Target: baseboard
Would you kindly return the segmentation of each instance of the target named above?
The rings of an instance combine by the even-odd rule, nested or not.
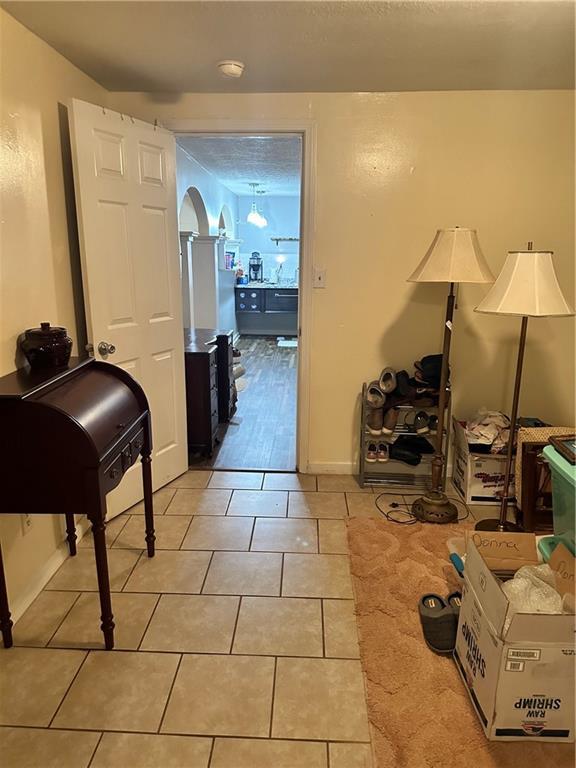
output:
[[[354,462],[309,462],[307,474],[336,474],[353,475],[358,473],[358,465]],[[449,480],[452,476],[452,463],[449,461],[447,468],[447,477]]]
[[[34,580],[29,584],[24,592],[11,601],[10,609],[12,621],[16,623],[40,593],[69,555],[68,542],[64,540],[47,561],[46,561]],[[86,518],[77,522],[77,535],[79,541],[89,529],[90,524]]]
[[[307,472],[310,474],[343,474],[350,475],[357,474],[358,468],[357,464],[352,462],[309,462]]]

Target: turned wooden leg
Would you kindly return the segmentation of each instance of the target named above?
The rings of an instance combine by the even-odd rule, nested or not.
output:
[[[111,650],[114,646],[114,624],[111,603],[109,578],[105,538],[105,521],[101,518],[92,521],[92,529],[98,581],[101,611],[101,629],[104,636],[105,646],[107,650]]]
[[[13,644],[12,632],[11,629],[13,625],[11,618],[8,601],[2,555],[1,546],[0,548],[0,630],[2,634],[3,642],[5,648],[10,648]]]
[[[155,553],[155,540],[153,510],[153,495],[152,490],[151,457],[149,453],[143,455],[141,460],[142,466],[144,498],[145,526],[145,539],[147,546],[147,551],[148,557],[153,557]]]
[[[65,512],[66,524],[66,528],[67,538],[69,549],[70,555],[74,557],[77,553],[76,542],[77,539],[75,519],[73,513]]]

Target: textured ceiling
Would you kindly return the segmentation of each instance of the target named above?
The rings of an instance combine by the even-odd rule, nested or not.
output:
[[[574,84],[574,0],[410,0],[322,2],[241,2],[171,2],[50,2],[2,2],[5,9],[110,91],[144,91],[168,94],[183,92],[369,92],[443,90],[572,88]],[[240,80],[223,79],[217,71],[216,62],[228,58],[244,60],[247,69]]]
[[[267,194],[292,196],[300,194],[301,146],[301,137],[292,135],[258,136],[187,136],[179,135],[176,140],[179,146],[235,194],[243,196],[253,195],[248,182],[258,182]]]

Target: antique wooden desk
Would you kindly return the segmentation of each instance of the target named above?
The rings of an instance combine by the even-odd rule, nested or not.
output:
[[[141,456],[143,479],[145,518],[145,538],[148,556],[154,556],[154,540],[151,468],[152,441],[150,415],[147,399],[140,385],[122,368],[92,359],[72,358],[66,369],[34,372],[25,367],[0,379],[0,467],[1,513],[28,514],[65,514],[70,555],[76,555],[75,514],[86,514],[92,526],[101,611],[101,625],[106,649],[114,648],[114,630],[105,539],[106,494],[118,486],[127,469]],[[5,648],[12,647],[11,622],[2,558],[0,549],[0,627]]]

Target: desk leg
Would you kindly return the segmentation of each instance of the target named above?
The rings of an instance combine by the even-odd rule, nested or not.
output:
[[[92,520],[92,529],[98,581],[101,610],[101,627],[104,637],[106,650],[111,650],[114,646],[114,624],[111,603],[109,578],[105,538],[105,524],[103,519]]]
[[[8,601],[2,555],[1,546],[0,548],[0,630],[2,634],[3,642],[5,648],[10,648],[13,644],[12,632],[11,629],[13,625],[11,619]]]
[[[77,540],[75,519],[74,518],[74,513],[65,513],[67,539],[69,547],[69,551],[71,556],[75,556],[77,554],[76,541]]]
[[[147,546],[147,551],[148,557],[153,557],[155,553],[155,548],[154,544],[155,540],[153,512],[153,497],[152,486],[151,463],[152,460],[150,454],[144,454],[141,460],[142,466],[144,498],[145,524],[145,538]]]

